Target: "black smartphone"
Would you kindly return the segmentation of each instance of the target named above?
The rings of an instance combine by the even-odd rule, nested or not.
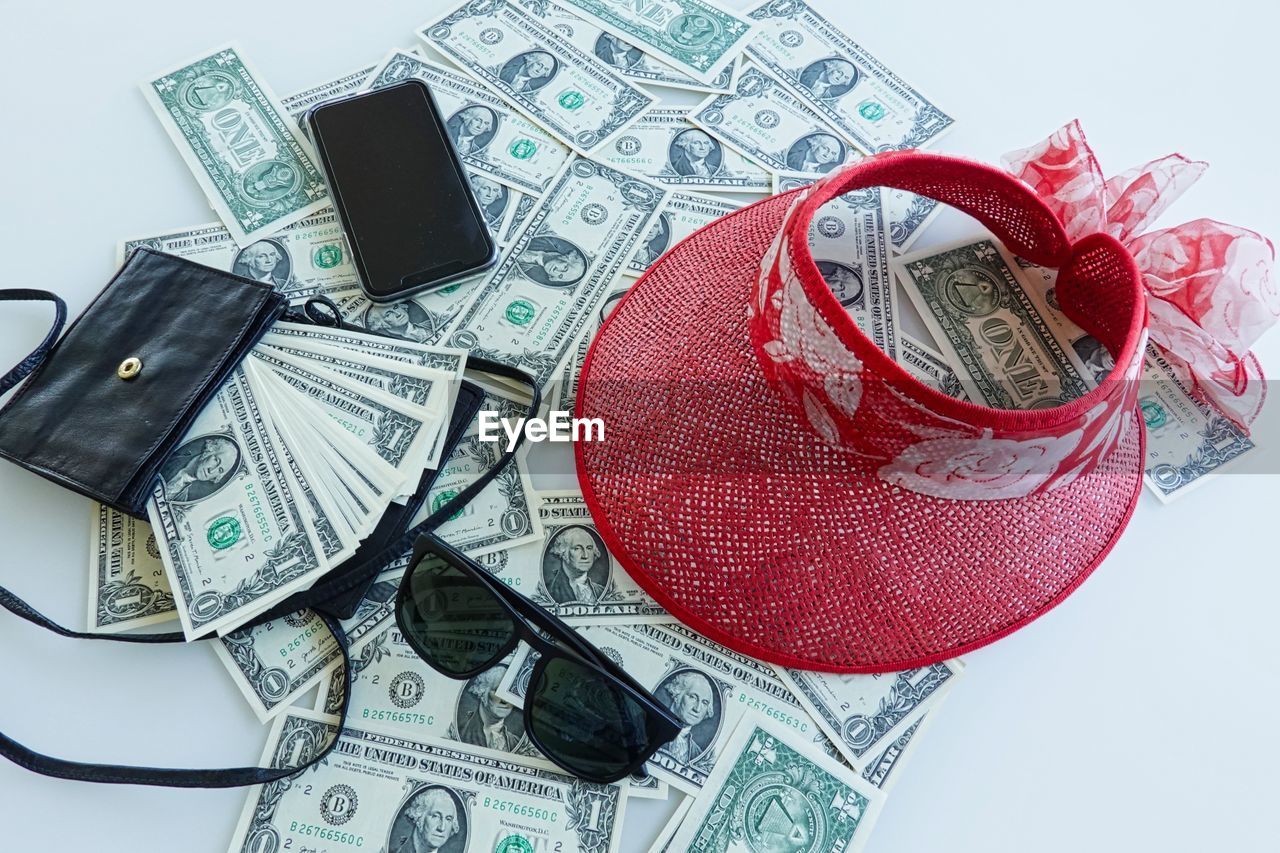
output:
[[[495,244],[429,88],[419,80],[408,81],[317,105],[306,113],[306,123],[328,184],[333,205],[343,227],[364,291],[373,302],[388,302],[456,280],[492,266],[498,256]]]

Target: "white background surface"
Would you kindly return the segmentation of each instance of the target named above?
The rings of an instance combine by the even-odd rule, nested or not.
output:
[[[1277,727],[1277,638],[1276,475],[1225,477],[1165,508],[1145,493],[1130,528],[1103,567],[1067,603],[1027,629],[977,654],[898,781],[868,848],[873,853],[904,851],[1273,851],[1280,740]],[[1175,149],[1213,163],[1208,175],[1164,217],[1162,225],[1206,215],[1279,237],[1275,47],[1280,14],[1257,3],[981,2],[854,3],[814,0],[818,8],[959,121],[939,147],[992,161],[1080,116],[1109,174]],[[117,239],[216,219],[136,87],[148,74],[234,38],[282,95],[377,60],[392,46],[411,46],[413,29],[441,8],[441,3],[227,0],[213,5],[137,0],[114,3],[1,2],[0,11],[7,37],[0,60],[0,234],[6,247],[0,286],[44,287],[64,294],[74,317],[112,273]],[[209,647],[129,647],[63,640],[0,612],[0,730],[40,750],[96,761],[221,766],[255,762],[265,735]],[[245,792],[111,787],[50,780],[0,761],[0,850],[221,853],[228,844]],[[70,626],[84,625],[89,502],[6,464],[0,464],[0,582]],[[15,363],[43,336],[49,312],[43,305],[0,305],[0,366]],[[666,808],[632,802],[626,848],[643,849]],[[1265,366],[1280,375],[1280,331],[1257,348]],[[943,237],[961,234],[959,221],[937,230]]]

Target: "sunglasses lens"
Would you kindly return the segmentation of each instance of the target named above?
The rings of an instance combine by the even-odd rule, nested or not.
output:
[[[407,594],[400,601],[400,624],[429,664],[447,674],[466,674],[496,662],[516,631],[513,619],[495,595],[473,576],[429,551],[409,573]]]
[[[564,658],[554,657],[548,661],[527,700],[531,733],[545,753],[570,771],[590,778],[616,781],[652,751],[647,724],[648,713],[627,690],[594,668]]]

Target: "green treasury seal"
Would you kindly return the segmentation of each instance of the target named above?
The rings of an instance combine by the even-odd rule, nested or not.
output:
[[[223,550],[235,544],[241,537],[241,526],[239,521],[232,516],[223,516],[214,520],[210,525],[207,531],[207,543],[216,550]]]
[[[533,848],[529,841],[522,836],[513,834],[506,837],[499,841],[494,850],[494,853],[532,853]]]
[[[521,326],[529,325],[536,313],[534,306],[526,300],[518,299],[511,302],[505,309],[505,316],[507,320],[516,325]]]

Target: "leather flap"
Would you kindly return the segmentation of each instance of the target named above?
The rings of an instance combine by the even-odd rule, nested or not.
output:
[[[0,414],[0,455],[55,481],[126,512],[141,515],[159,464],[232,369],[286,306],[285,298],[266,285],[143,247],[133,253],[109,284],[71,326]],[[127,377],[130,358],[138,361],[136,376]]]

